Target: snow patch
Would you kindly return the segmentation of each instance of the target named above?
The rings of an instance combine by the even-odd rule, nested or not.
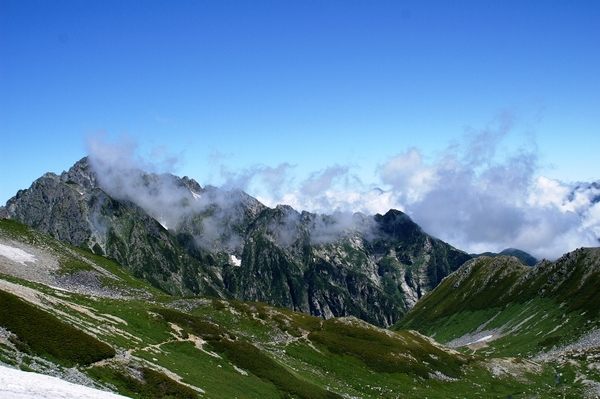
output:
[[[241,265],[241,259],[237,257],[234,255],[230,255],[230,262],[235,266],[240,267]]]
[[[234,365],[233,364],[233,368],[239,373],[245,376],[248,376],[248,372],[244,371],[246,370],[241,369],[238,367]]]
[[[167,223],[163,216],[161,215],[160,219],[158,221],[159,223],[164,229],[169,230],[168,226],[167,228]]]
[[[25,265],[25,262],[36,262],[37,260],[35,256],[21,249],[10,246],[5,245],[0,243],[0,255],[1,255],[15,262]]]
[[[471,344],[474,343],[484,342],[489,340],[494,337],[492,336],[494,335],[489,335],[485,336],[471,343]]]
[[[125,399],[127,397],[68,382],[55,377],[31,372],[27,372],[2,366],[0,366],[0,397],[4,398],[19,399],[108,399]]]

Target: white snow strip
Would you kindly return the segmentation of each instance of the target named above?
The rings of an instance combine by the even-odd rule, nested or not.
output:
[[[160,220],[158,220],[159,224],[161,224],[161,226],[167,230],[168,230],[168,227],[167,227],[165,219],[161,216]]]
[[[475,343],[482,342],[490,340],[493,336],[494,335],[489,335],[485,336],[471,343]]]
[[[230,262],[235,266],[240,267],[241,265],[241,259],[233,255],[230,255]]]
[[[0,397],[8,399],[125,399],[127,397],[67,382],[58,378],[31,372],[27,372],[2,366],[0,366]]]
[[[36,262],[37,258],[33,255],[21,249],[10,246],[5,245],[0,243],[0,255],[1,255],[15,262],[25,265],[25,262]]]
[[[193,191],[190,191],[195,199],[198,200],[201,198],[201,195],[198,194]]]
[[[247,372],[244,370],[237,367],[238,366],[233,365],[233,367],[236,371],[245,376],[248,376],[248,372]]]

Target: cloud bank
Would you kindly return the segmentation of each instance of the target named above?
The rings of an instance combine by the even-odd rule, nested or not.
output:
[[[448,154],[435,163],[427,164],[419,160],[408,167],[424,178],[412,179],[394,178],[389,176],[401,175],[407,171],[402,165],[405,158],[416,159],[413,149],[391,159],[381,167],[383,181],[389,184],[393,196],[409,215],[428,232],[462,249],[472,252],[498,251],[510,247],[523,249],[536,257],[554,259],[566,252],[581,246],[598,246],[600,233],[600,205],[598,198],[600,191],[597,184],[583,184],[569,185],[543,176],[535,177],[536,157],[534,153],[521,152],[507,156],[504,161],[487,165],[479,165],[475,168],[456,155]]]
[[[600,234],[600,182],[566,183],[540,175],[539,157],[534,139],[527,136],[527,143],[515,149],[507,149],[505,143],[515,124],[514,117],[506,111],[484,129],[478,130],[469,128],[460,142],[451,143],[437,158],[429,161],[417,147],[410,148],[391,157],[377,167],[378,186],[367,185],[351,173],[351,169],[338,166],[314,173],[295,190],[289,191],[282,196],[273,195],[262,200],[271,206],[274,202],[287,203],[295,208],[325,213],[361,211],[368,214],[383,213],[392,208],[403,210],[427,232],[459,248],[472,253],[497,252],[510,247],[522,249],[539,258],[555,259],[564,253],[583,246],[598,246]]]
[[[510,247],[524,250],[539,258],[555,259],[564,253],[582,246],[598,246],[600,234],[600,182],[565,183],[542,175],[535,140],[529,138],[526,144],[514,149],[507,149],[505,143],[515,123],[510,113],[504,113],[482,130],[467,129],[462,140],[450,144],[435,158],[428,158],[420,149],[413,147],[397,153],[375,168],[375,181],[367,184],[359,178],[353,166],[336,165],[311,173],[301,181],[297,178],[294,164],[284,163],[276,166],[254,165],[242,170],[232,171],[224,164],[219,165],[222,188],[246,191],[267,206],[288,205],[297,210],[341,216],[361,212],[367,214],[384,213],[393,208],[404,211],[427,232],[467,252],[476,253],[490,251],[497,252]],[[172,227],[184,212],[202,211],[209,203],[191,196],[188,188],[174,185],[170,174],[154,175],[154,181],[137,182],[139,169],[152,172],[160,168],[172,168],[179,157],[169,155],[163,148],[151,155],[157,158],[147,162],[136,156],[136,145],[126,138],[112,145],[97,138],[89,141],[90,159],[105,178],[102,183],[121,198],[133,198],[168,227]]]

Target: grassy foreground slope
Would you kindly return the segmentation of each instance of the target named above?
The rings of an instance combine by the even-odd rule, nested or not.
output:
[[[0,362],[23,369],[47,373],[136,398],[383,398],[413,397],[418,398],[491,397],[583,397],[588,385],[575,380],[574,370],[557,368],[555,364],[512,358],[495,358],[453,350],[415,331],[406,330],[392,331],[379,328],[353,317],[324,320],[304,314],[259,303],[249,303],[206,297],[172,297],[123,272],[117,265],[103,258],[68,246],[38,232],[10,221],[0,221],[0,242],[5,251],[0,254],[0,295],[19,301],[19,306],[35,308],[46,315],[50,323],[61,323],[86,335],[70,334],[46,338],[65,345],[63,339],[80,344],[89,339],[100,348],[108,349],[103,355],[90,361],[75,359],[68,363],[31,345],[25,351],[20,344],[28,338],[8,323],[0,323]],[[564,372],[565,377],[556,385],[554,379],[557,372]],[[37,322],[24,314],[23,321],[31,326]]]

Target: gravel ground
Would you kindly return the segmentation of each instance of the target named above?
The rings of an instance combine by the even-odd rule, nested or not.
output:
[[[42,284],[70,292],[101,297],[120,298],[142,297],[147,298],[152,295],[145,292],[123,292],[103,286],[101,278],[119,280],[118,277],[92,263],[88,262],[95,270],[81,271],[70,274],[59,274],[60,266],[57,258],[50,249],[39,248],[20,242],[0,237],[0,274],[6,275]]]
[[[53,273],[59,270],[60,266],[55,256],[48,250],[42,250],[32,246],[19,242],[0,237],[0,273],[23,279],[48,285],[55,285],[56,283]]]
[[[535,357],[534,360],[552,360],[563,356],[568,353],[572,355],[585,355],[588,350],[600,348],[600,328],[589,332],[573,343],[560,348],[556,348]]]

